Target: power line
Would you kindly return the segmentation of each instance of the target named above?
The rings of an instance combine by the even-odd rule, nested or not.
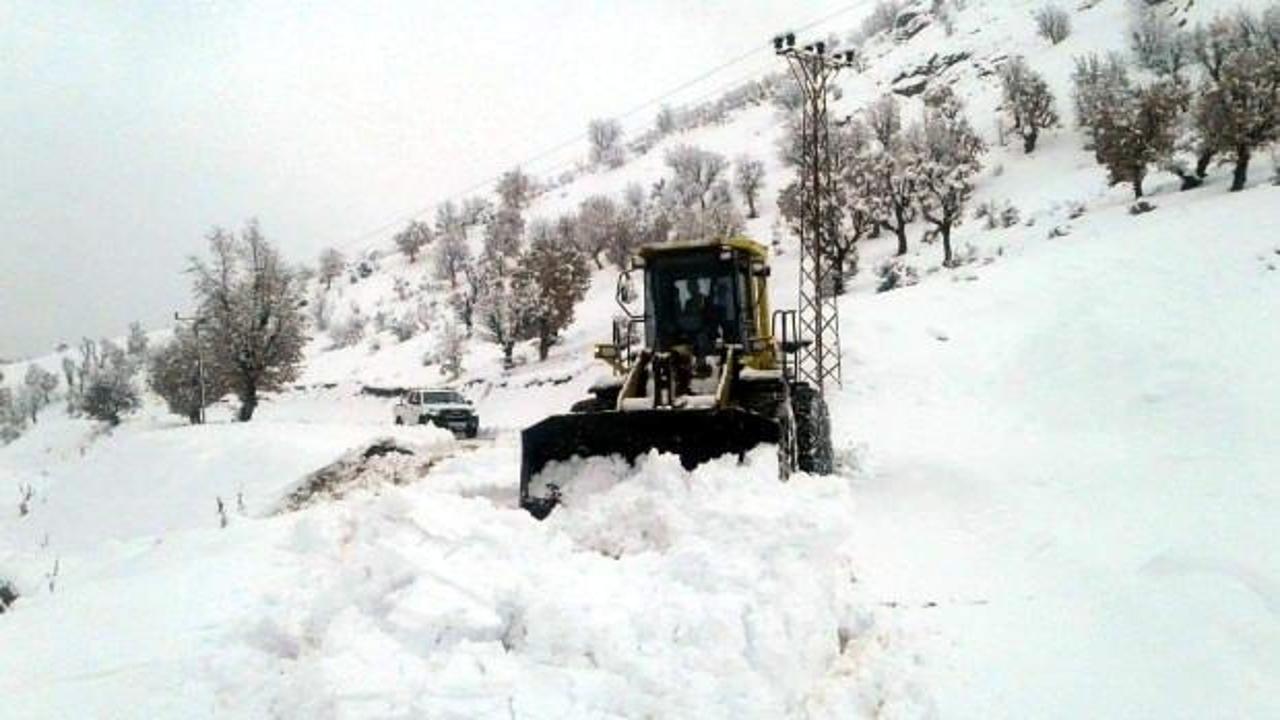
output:
[[[619,120],[627,119],[668,99],[724,70],[767,50],[773,50],[773,41],[769,40],[755,45],[748,50],[701,73],[697,76],[680,84],[613,117]],[[461,200],[470,194],[498,181],[506,170],[487,177],[411,213],[386,222],[341,244],[347,246],[357,245],[400,225],[417,219],[446,202]],[[587,133],[581,132],[514,164],[515,167],[526,167],[574,145],[587,138]],[[827,15],[805,23],[791,32],[797,34],[805,32],[839,17],[864,4],[867,0],[857,0]],[[745,81],[745,77],[690,102],[696,103],[723,89]],[[555,169],[574,163],[575,159],[555,165]]]

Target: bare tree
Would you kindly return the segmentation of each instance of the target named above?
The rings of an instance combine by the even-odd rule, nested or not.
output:
[[[406,255],[410,263],[415,262],[420,251],[432,241],[434,236],[430,227],[427,223],[421,221],[413,220],[403,229],[394,236],[394,241],[398,249]]]
[[[216,227],[209,235],[211,260],[192,259],[191,271],[194,277],[194,291],[208,328],[214,370],[225,374],[224,379],[242,402],[237,419],[249,422],[259,401],[259,392],[277,389],[296,377],[306,341],[302,288],[295,270],[286,265],[276,249],[263,236],[256,221],[249,221],[238,237],[231,232]]]
[[[1030,68],[1022,56],[1014,56],[1001,70],[1005,113],[1009,115],[1014,129],[1023,137],[1024,151],[1028,154],[1034,152],[1041,131],[1059,126],[1060,122],[1052,93],[1043,77]]]
[[[1054,45],[1059,44],[1071,34],[1071,19],[1068,12],[1052,4],[1048,4],[1035,11],[1034,16],[1038,34],[1048,40]]]
[[[320,281],[324,283],[326,290],[330,289],[333,281],[344,273],[346,269],[346,261],[343,255],[337,250],[333,248],[328,248],[322,252],[319,261],[318,276]]]
[[[759,160],[746,155],[740,155],[735,164],[735,186],[745,199],[748,209],[748,218],[753,219],[758,217],[756,202],[763,180],[765,171],[763,163]]]
[[[614,168],[621,166],[625,161],[625,151],[622,144],[623,130],[620,122],[614,119],[597,119],[591,121],[588,126],[588,137],[590,145],[590,161],[593,165]]]

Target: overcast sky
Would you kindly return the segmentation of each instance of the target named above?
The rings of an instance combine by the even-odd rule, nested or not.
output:
[[[0,357],[47,352],[60,340],[121,334],[132,319],[156,328],[189,303],[185,258],[204,249],[204,236],[213,225],[238,226],[250,216],[295,260],[311,261],[323,246],[361,247],[357,239],[580,133],[588,119],[626,111],[760,44],[777,30],[829,16],[854,0],[529,0],[286,2],[0,0]],[[690,99],[778,62],[765,50],[685,91],[675,101]],[[842,30],[855,23],[861,11],[853,9],[820,28]],[[627,124],[630,130],[648,123],[655,112],[647,108]]]

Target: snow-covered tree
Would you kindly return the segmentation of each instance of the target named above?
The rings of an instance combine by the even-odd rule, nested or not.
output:
[[[702,210],[707,208],[712,190],[729,167],[728,161],[721,155],[689,145],[680,145],[668,151],[664,160],[673,173],[674,177],[671,185],[682,207],[699,206]]]
[[[1190,35],[1177,26],[1168,8],[1142,0],[1130,0],[1131,19],[1129,32],[1130,48],[1138,65],[1163,77],[1180,78],[1193,58],[1193,49]]]
[[[625,188],[622,201],[618,210],[618,221],[614,235],[607,245],[605,253],[609,262],[620,268],[625,268],[639,245],[654,241],[650,236],[651,228],[651,205],[644,189],[639,183],[631,183]]]
[[[459,277],[470,262],[470,249],[466,241],[464,231],[461,226],[456,226],[442,233],[435,245],[434,256],[434,265],[435,277],[440,280],[448,280],[451,289],[457,289]]]
[[[182,328],[177,331],[172,340],[156,349],[150,356],[148,364],[148,383],[151,390],[164,399],[170,412],[186,418],[193,424],[200,423],[202,405],[201,380],[201,357],[209,358],[213,354],[206,339],[201,337],[201,344],[197,344],[195,334],[188,329]],[[211,372],[206,362],[203,378],[203,407],[207,408],[227,394],[231,389],[225,383],[226,377],[225,373]]]
[[[951,241],[951,231],[963,221],[965,208],[974,191],[974,178],[981,168],[980,158],[986,146],[969,123],[958,98],[947,88],[927,94],[925,118],[920,132],[913,134],[919,150],[914,171],[921,215],[942,238],[944,251],[944,266],[953,266],[955,262]]]
[[[734,180],[736,188],[742,195],[748,207],[747,218],[752,219],[758,217],[756,203],[763,181],[765,171],[764,164],[759,160],[745,154],[738,157],[735,164],[735,175]]]
[[[1273,5],[1261,17],[1242,11],[1231,17],[1218,17],[1206,28],[1197,30],[1194,42],[1195,54],[1208,77],[1197,103],[1196,116],[1206,155],[1222,155],[1234,166],[1231,191],[1241,191],[1247,182],[1249,166],[1255,151],[1280,139],[1280,5]]]
[[[490,218],[485,227],[485,252],[513,257],[519,254],[525,229],[524,211],[532,201],[533,179],[517,168],[504,174],[497,184],[497,191],[500,201],[497,209]]]
[[[588,124],[588,136],[590,148],[589,158],[592,165],[613,168],[621,166],[625,161],[625,150],[623,146],[623,129],[621,123],[615,119],[595,119]]]
[[[1071,19],[1068,12],[1052,4],[1048,4],[1035,11],[1033,15],[1037,29],[1038,34],[1048,40],[1055,45],[1059,44],[1071,34]]]
[[[326,290],[330,289],[334,279],[342,276],[346,269],[346,261],[343,255],[337,250],[329,247],[320,254],[318,269],[318,280],[323,282]]]
[[[462,222],[465,227],[479,226],[487,223],[494,213],[494,207],[491,201],[483,197],[477,197],[466,198],[462,204],[460,211]]]
[[[449,297],[449,304],[466,330],[468,338],[474,332],[476,316],[475,310],[483,290],[484,277],[480,263],[469,261],[462,265],[458,277],[458,282],[452,290]]]
[[[609,248],[619,226],[619,214],[617,204],[607,195],[591,195],[580,203],[575,223],[570,231],[566,226],[564,234],[574,239],[583,253],[593,261],[597,269],[603,269],[602,257]]]
[[[4,373],[0,370],[0,444],[6,444],[18,438],[26,427],[26,416],[16,404],[12,391],[4,385]]]
[[[140,405],[140,398],[133,381],[136,368],[122,348],[103,340],[99,345],[99,352],[93,365],[85,374],[82,393],[79,399],[80,411],[89,417],[106,422],[110,425],[118,425],[123,416],[136,410]]]
[[[456,379],[462,374],[466,345],[466,335],[456,323],[451,321],[445,323],[439,338],[439,357],[441,368],[451,379]]]
[[[1016,55],[1001,68],[1004,109],[1014,129],[1023,138],[1024,150],[1027,154],[1034,152],[1041,131],[1059,126],[1060,121],[1055,105],[1055,100],[1045,79],[1029,67],[1024,58]]]
[[[237,419],[249,422],[258,403],[260,392],[276,390],[296,377],[302,358],[302,349],[307,339],[302,311],[303,289],[295,270],[287,265],[261,232],[256,221],[249,221],[238,237],[229,231],[216,227],[209,236],[211,259],[193,258],[194,290],[213,352],[211,366],[236,393],[241,403]]]
[[[149,341],[145,331],[140,323],[136,321],[130,324],[126,344],[126,348],[127,354],[137,362],[141,362],[145,356],[148,348]]]
[[[511,368],[514,364],[514,346],[526,336],[526,298],[522,297],[516,279],[517,260],[498,253],[486,253],[478,263],[478,291],[474,303],[474,323],[481,331],[484,338],[498,346],[502,352],[504,367]]]
[[[807,211],[813,201],[813,173],[816,168],[821,179],[823,206],[826,211],[819,251],[836,272],[832,292],[843,295],[847,278],[857,271],[857,243],[874,232],[884,212],[883,201],[872,183],[871,132],[861,120],[828,127],[829,149],[823,158],[815,159],[796,122],[791,122],[784,140],[783,159],[796,170],[795,179],[785,187],[779,197],[779,208],[793,234],[805,236],[812,232]]]
[[[31,422],[36,424],[39,411],[51,403],[53,392],[57,389],[59,382],[58,376],[34,363],[28,365],[19,396],[19,405]]]
[[[678,128],[678,119],[674,110],[669,105],[662,105],[655,118],[655,130],[659,136],[665,136],[674,133]]]
[[[1113,56],[1104,61],[1094,56],[1078,59],[1074,79],[1077,116],[1088,135],[1097,161],[1107,169],[1110,184],[1131,184],[1136,198],[1143,198],[1145,179],[1152,165],[1166,165],[1175,148],[1178,111],[1182,98],[1180,84],[1167,80],[1158,80],[1145,84],[1133,83],[1122,60]]]
[[[901,108],[895,97],[891,94],[886,94],[870,104],[865,110],[865,123],[871,134],[881,147],[887,149],[895,147],[902,128]]]
[[[434,235],[429,225],[423,221],[414,220],[409,222],[407,226],[396,234],[393,239],[398,249],[405,254],[411,264],[415,262],[421,250],[433,240]]]
[[[519,300],[524,317],[521,324],[528,337],[536,341],[540,360],[545,360],[551,347],[559,340],[560,334],[572,321],[576,305],[582,300],[590,283],[590,273],[584,253],[573,244],[560,242],[555,233],[555,228],[548,223],[539,223],[531,231],[532,239],[528,250],[521,258],[519,266],[515,269],[514,292]]]
[[[466,224],[461,211],[453,201],[445,201],[436,206],[435,219],[435,233],[441,237],[452,232],[464,230]]]
[[[729,185],[723,177],[729,167],[729,162],[721,155],[684,144],[668,151],[665,159],[674,176],[661,188],[661,200],[671,218],[675,236],[680,239],[697,239],[730,236],[742,230],[743,220],[734,203]]]

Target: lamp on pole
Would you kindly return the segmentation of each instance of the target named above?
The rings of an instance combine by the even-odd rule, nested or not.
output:
[[[858,68],[861,60],[855,51],[831,52],[823,40],[797,48],[794,32],[773,37],[775,54],[785,59],[804,98],[801,126],[802,156],[808,158],[808,168],[801,162],[800,175],[801,193],[799,315],[801,333],[809,336],[812,341],[801,349],[799,375],[823,392],[830,383],[841,384],[841,355],[837,298],[832,291],[836,274],[842,270],[825,261],[829,230],[826,221],[834,210],[831,190],[835,181],[831,173],[831,157],[827,99],[835,77],[845,68]]]
[[[206,317],[198,316],[183,317],[175,310],[174,321],[190,323],[193,333],[196,347],[197,363],[197,379],[199,390],[198,423],[205,424],[206,389],[203,356],[203,347],[200,341],[200,326],[206,322]]]

